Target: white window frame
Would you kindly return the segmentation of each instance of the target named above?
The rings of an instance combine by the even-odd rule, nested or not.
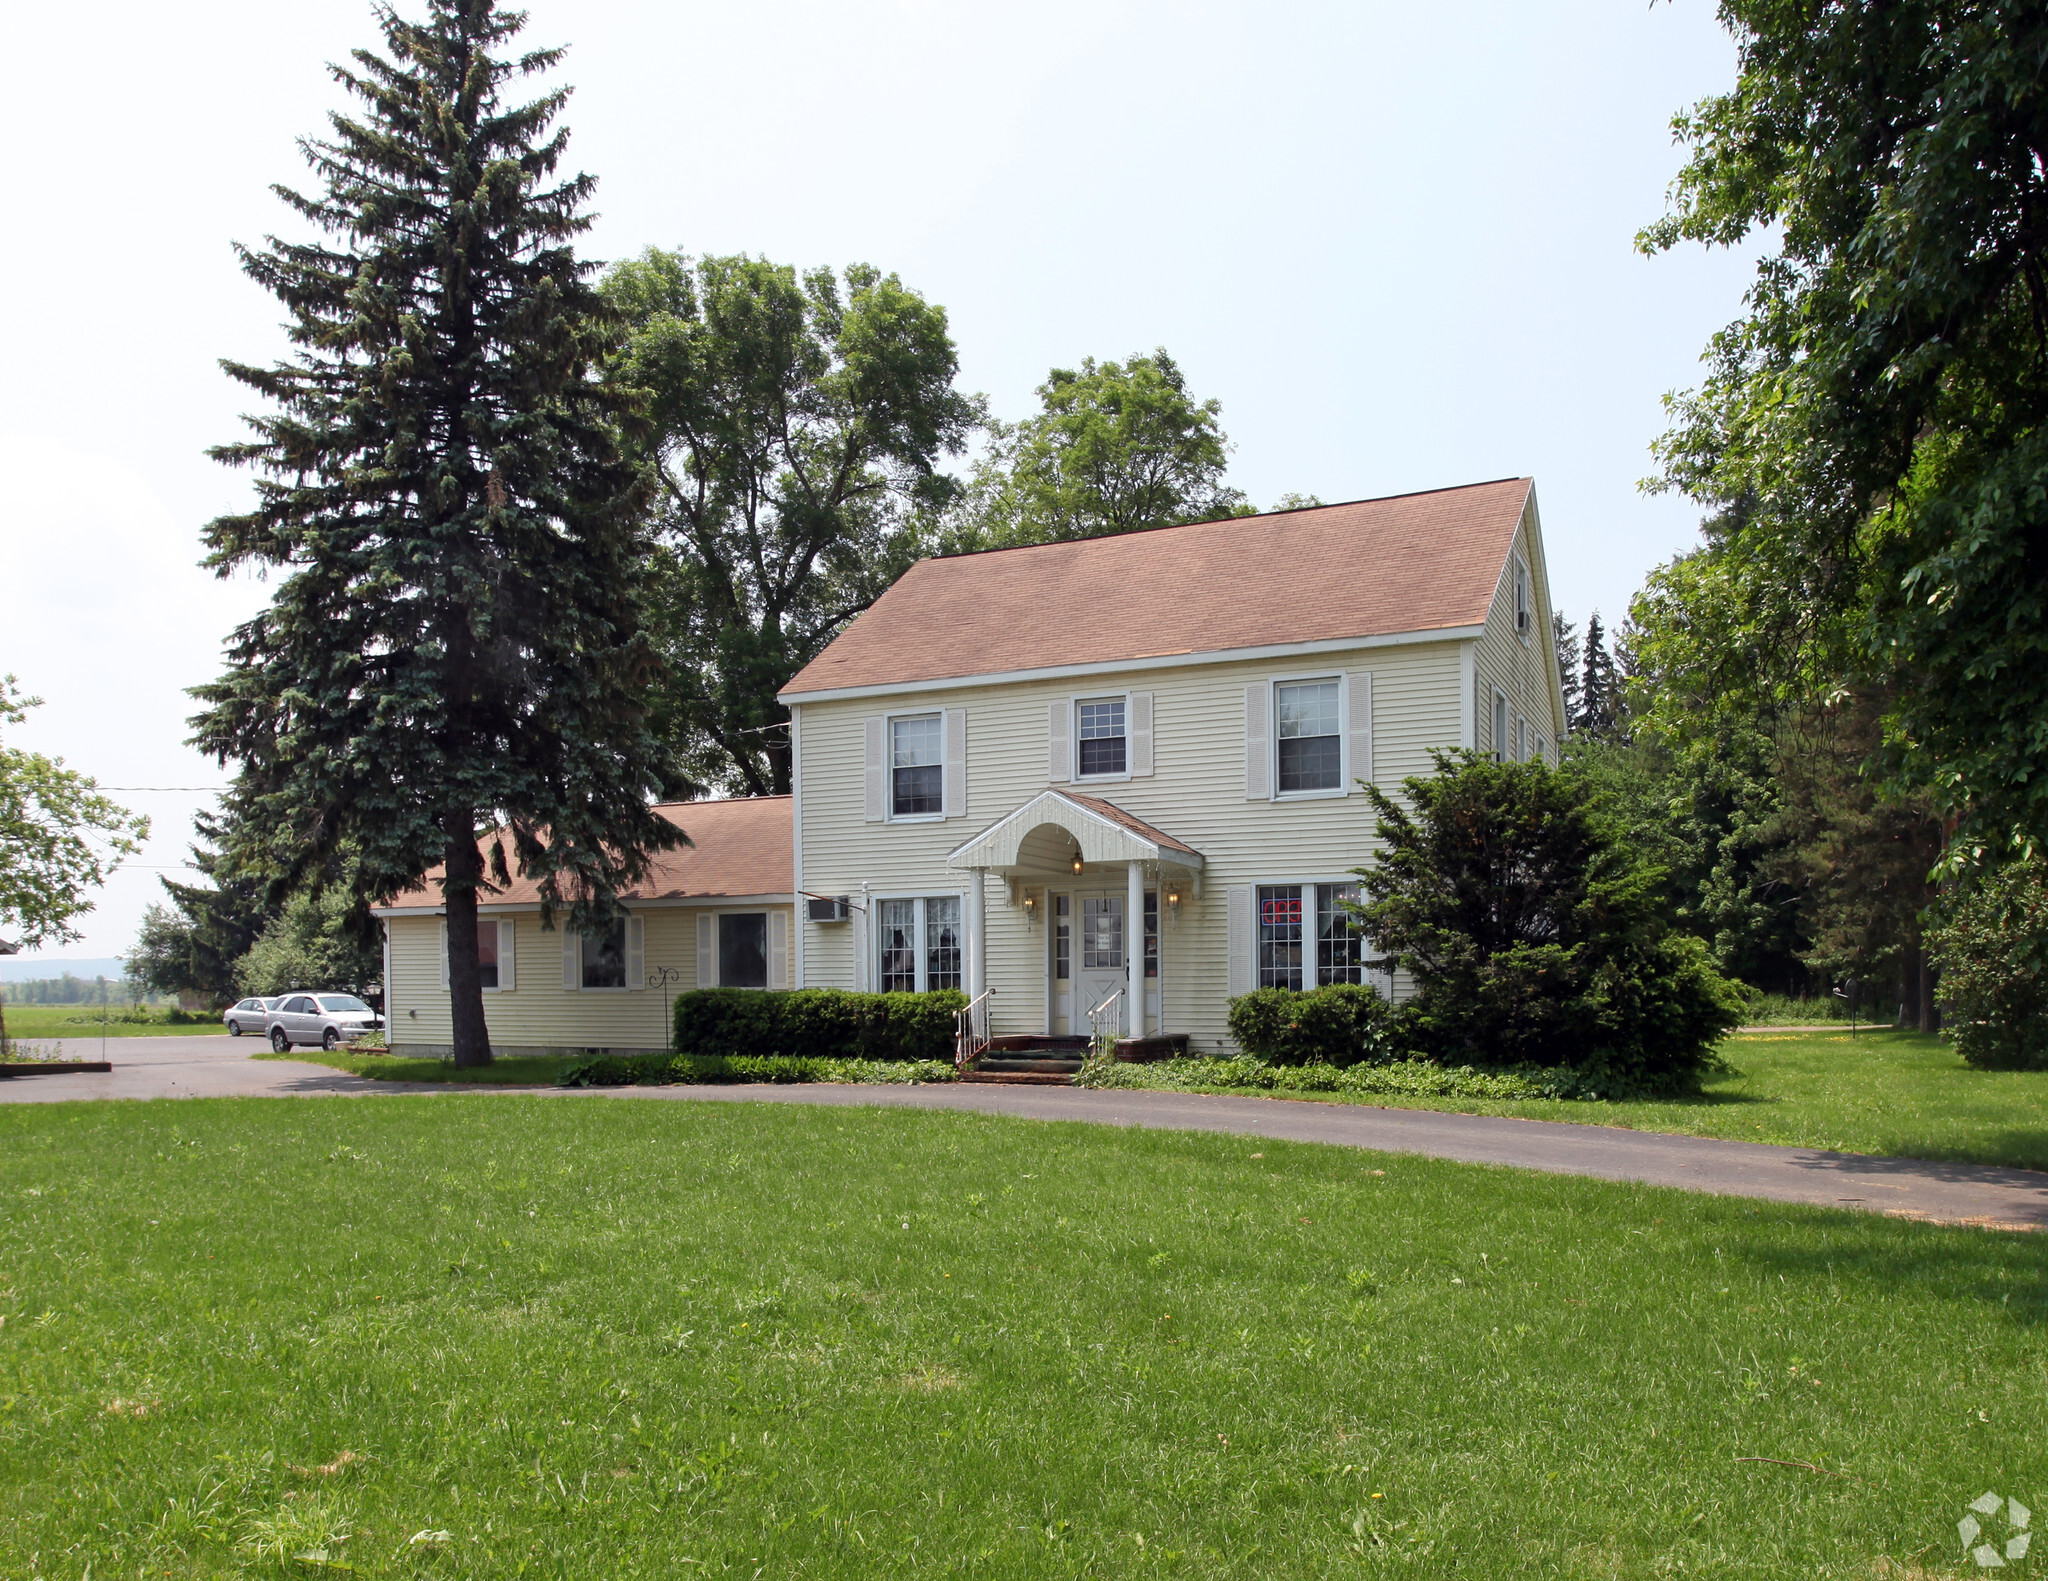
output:
[[[622,937],[623,972],[626,980],[619,985],[593,986],[581,981],[584,967],[583,944],[587,936],[582,930],[567,930],[576,940],[579,984],[575,992],[600,994],[607,993],[631,993],[645,987],[644,980],[636,985],[631,967],[633,952],[632,929],[637,913],[625,912],[619,920]],[[644,957],[644,918],[640,918],[642,934],[642,951]]]
[[[1068,699],[1070,767],[1069,784],[1098,784],[1130,781],[1133,750],[1131,726],[1131,693],[1127,690],[1106,690],[1074,694]],[[1081,745],[1079,709],[1084,702],[1114,701],[1122,702],[1125,746],[1125,767],[1123,771],[1111,774],[1083,774],[1080,769]]]
[[[1513,569],[1512,616],[1517,634],[1525,645],[1532,642],[1537,619],[1532,580],[1527,564],[1518,551],[1513,557]]]
[[[1326,876],[1301,879],[1256,879],[1250,885],[1252,912],[1251,918],[1250,961],[1251,987],[1261,988],[1259,895],[1262,890],[1294,888],[1300,892],[1303,911],[1303,992],[1323,985],[1313,981],[1319,971],[1314,961],[1317,889],[1322,885],[1362,888],[1362,882],[1356,875]],[[1366,967],[1361,970],[1362,986],[1373,987],[1384,998],[1391,998],[1391,973]],[[1368,939],[1365,954],[1369,957],[1375,953]]]
[[[1511,716],[1508,699],[1505,691],[1495,686],[1492,690],[1492,702],[1489,727],[1491,736],[1490,749],[1495,761],[1504,763],[1510,761],[1507,740]]]
[[[1267,716],[1268,720],[1268,779],[1270,799],[1277,802],[1293,802],[1340,798],[1349,795],[1352,773],[1349,732],[1345,727],[1350,717],[1350,689],[1348,673],[1343,671],[1315,671],[1306,673],[1273,677],[1268,684]],[[1279,789],[1280,728],[1278,690],[1284,685],[1327,683],[1333,680],[1338,686],[1338,723],[1339,769],[1337,786],[1327,789],[1284,792]]]
[[[968,968],[973,942],[968,936],[969,910],[967,892],[941,888],[887,893],[875,893],[869,899],[871,923],[867,945],[867,969],[876,992],[895,991],[882,989],[881,936],[881,904],[886,901],[910,901],[915,903],[915,925],[917,941],[914,962],[914,992],[928,992],[927,912],[925,902],[934,898],[958,898],[961,909],[961,989],[965,988],[968,978]]]
[[[716,986],[752,989],[767,991],[773,987],[772,910],[765,907],[718,908],[712,911],[712,960]],[[764,981],[761,985],[726,984],[723,977],[722,921],[729,916],[759,916],[763,918]]]
[[[883,717],[883,784],[884,822],[899,824],[943,823],[946,816],[944,784],[946,770],[945,709],[928,707],[886,713]],[[931,813],[897,814],[894,805],[894,723],[900,719],[931,718],[937,720],[939,729],[940,810]]]

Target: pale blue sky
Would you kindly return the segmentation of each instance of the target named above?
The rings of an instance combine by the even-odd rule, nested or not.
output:
[[[1340,500],[1530,472],[1537,478],[1555,594],[1568,613],[1620,612],[1648,569],[1694,541],[1691,511],[1638,493],[1665,391],[1692,383],[1707,335],[1738,313],[1748,265],[1728,256],[1639,257],[1632,234],[1658,213],[1679,158],[1666,130],[1671,112],[1730,83],[1734,53],[1704,0],[1568,4],[1161,4],[1114,0],[1004,7],[919,0],[754,0],[742,5],[536,0],[529,39],[570,44],[572,159],[601,178],[591,256],[619,257],[651,244],[890,269],[949,310],[968,387],[1016,418],[1049,366],[1167,346],[1200,394],[1221,399],[1236,483],[1263,506],[1292,490]],[[217,670],[221,635],[263,595],[253,582],[218,586],[193,566],[199,524],[241,498],[245,483],[204,460],[247,404],[214,359],[274,354],[276,307],[237,272],[227,247],[285,223],[265,184],[302,179],[292,144],[333,100],[320,64],[373,37],[363,0],[33,8],[13,22],[14,76],[0,114],[16,157],[1,274],[7,378],[0,386],[0,574],[9,586],[0,665],[50,702],[18,737],[118,785],[214,785],[220,774],[182,746],[185,688]],[[100,957],[126,948],[156,875],[141,866],[112,880],[82,942],[43,954]],[[159,820],[146,864],[182,861],[195,795],[138,792],[127,799]]]

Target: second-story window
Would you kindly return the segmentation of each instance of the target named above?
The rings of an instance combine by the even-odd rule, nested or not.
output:
[[[1341,789],[1341,751],[1339,682],[1332,679],[1300,683],[1282,684],[1276,687],[1278,793],[1283,794]]]
[[[1078,777],[1119,776],[1127,772],[1126,706],[1123,697],[1082,700],[1077,707]]]
[[[891,719],[891,816],[899,817],[942,814],[943,810],[943,717],[937,712],[929,714]]]

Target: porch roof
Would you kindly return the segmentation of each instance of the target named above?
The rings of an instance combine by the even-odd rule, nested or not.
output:
[[[1077,847],[1084,862],[1115,863],[1144,860],[1196,872],[1205,864],[1202,853],[1103,798],[1048,788],[950,853],[947,864],[956,868],[989,869],[1006,872],[1059,872]]]

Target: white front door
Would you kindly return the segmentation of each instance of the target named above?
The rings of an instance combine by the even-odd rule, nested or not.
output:
[[[1078,890],[1053,896],[1053,1030],[1056,1034],[1086,1036],[1092,1031],[1088,1013],[1126,986],[1128,936],[1125,893],[1107,890]],[[1129,1029],[1128,1006],[1122,1006],[1117,1025],[1120,1031]]]

